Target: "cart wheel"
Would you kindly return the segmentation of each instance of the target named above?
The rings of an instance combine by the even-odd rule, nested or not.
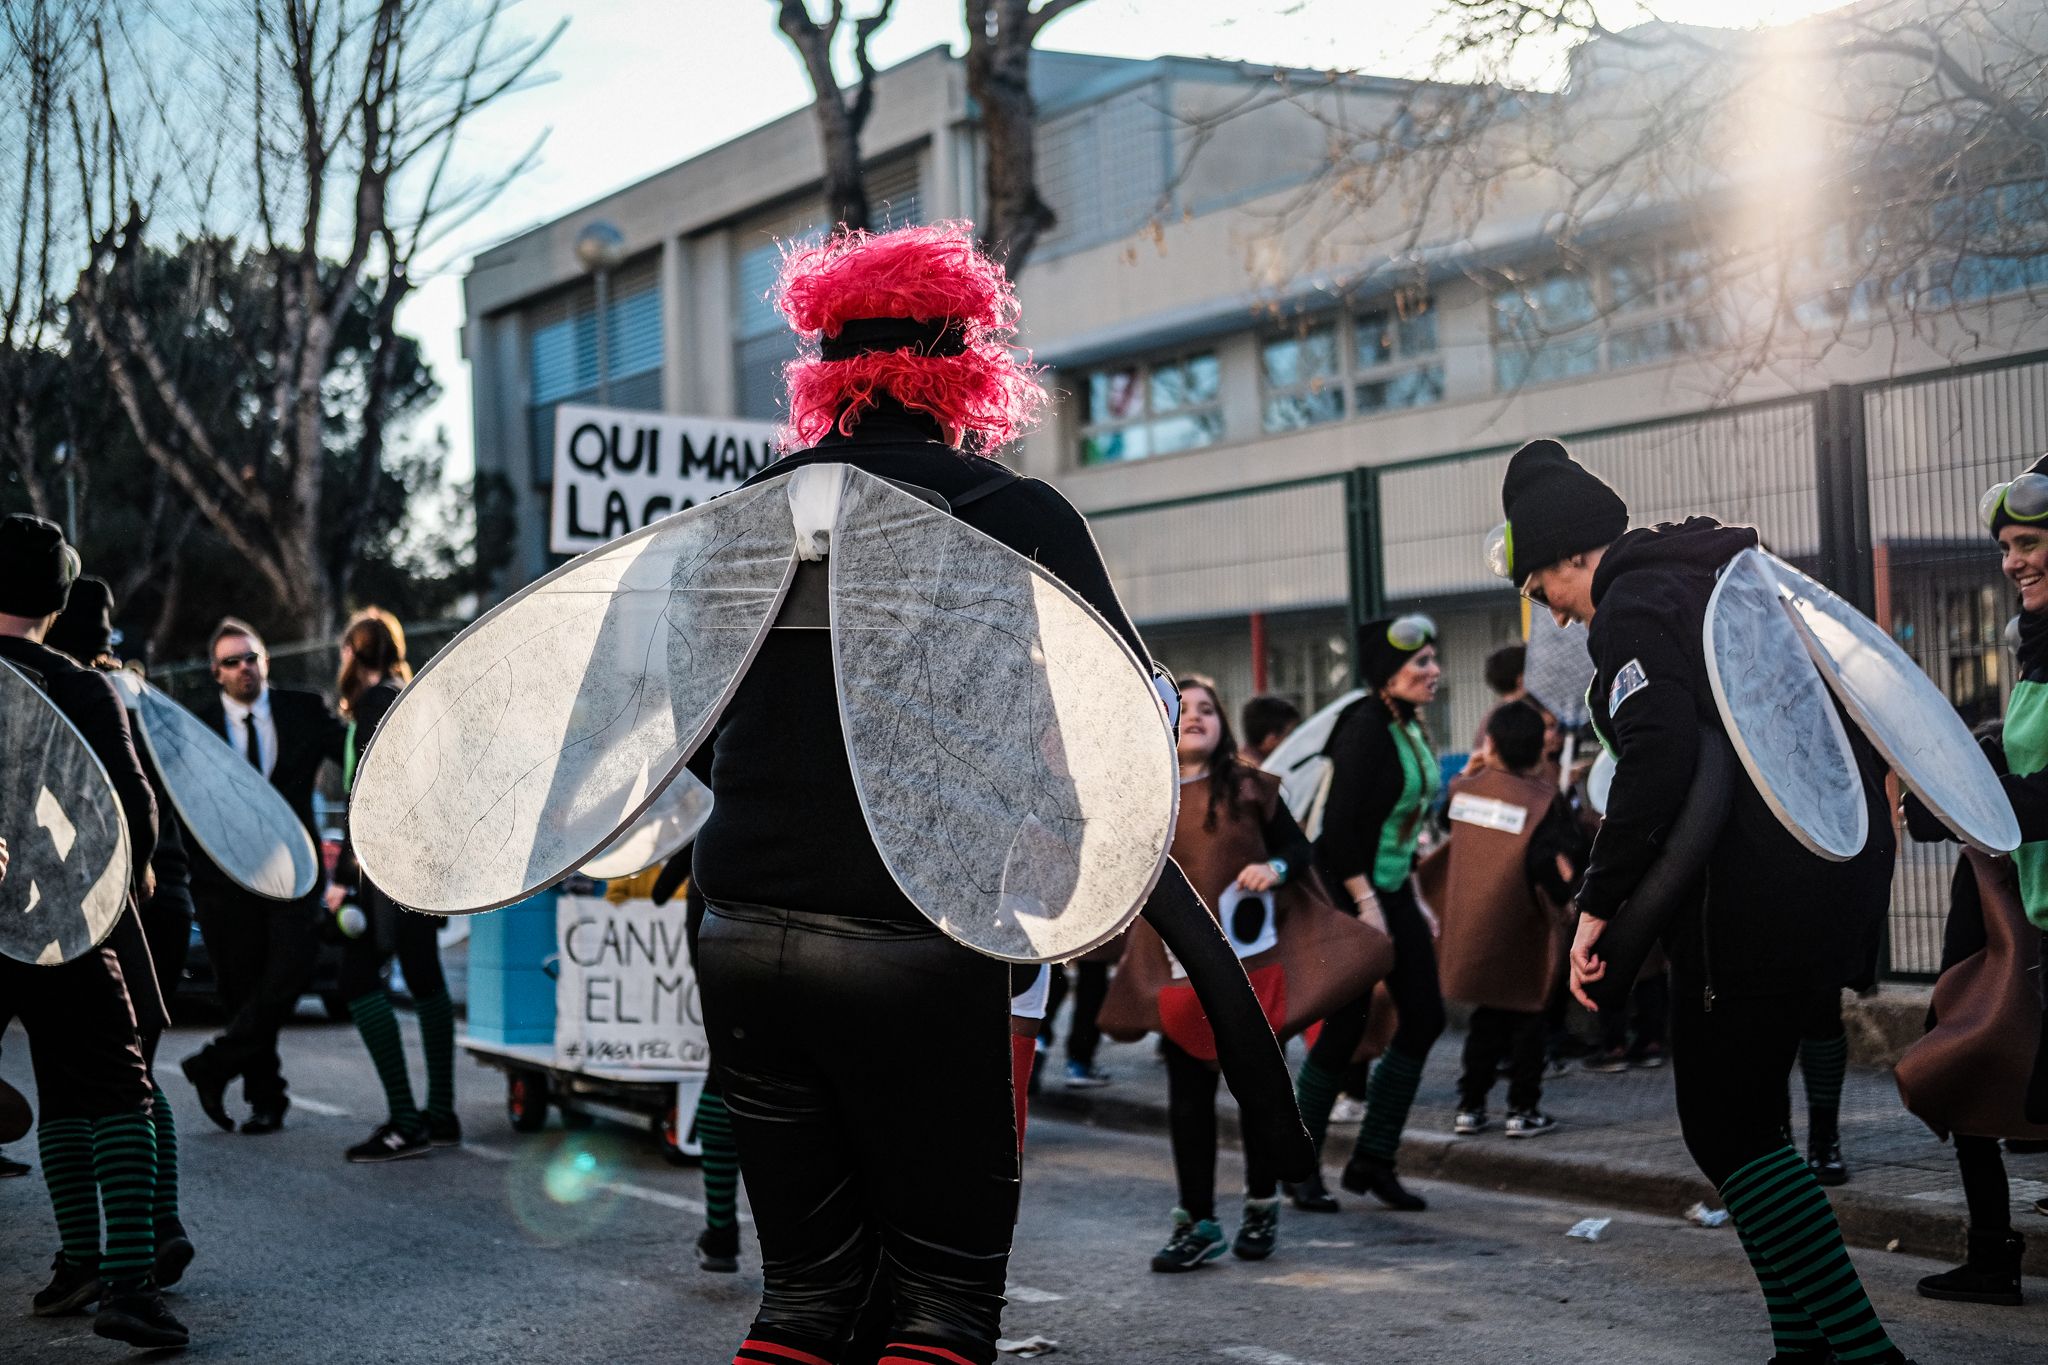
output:
[[[587,1112],[573,1108],[566,1104],[558,1104],[561,1120],[564,1128],[573,1131],[590,1129],[596,1121],[594,1116]]]
[[[693,1166],[699,1164],[699,1158],[684,1148],[679,1126],[680,1120],[677,1106],[671,1105],[662,1122],[656,1130],[662,1152],[669,1164],[677,1166]]]
[[[548,1082],[544,1073],[531,1070],[514,1070],[508,1073],[507,1090],[507,1117],[514,1131],[525,1133],[537,1132],[545,1125],[548,1108]]]

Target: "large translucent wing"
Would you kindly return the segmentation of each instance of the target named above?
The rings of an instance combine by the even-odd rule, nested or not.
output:
[[[131,873],[131,852],[121,806],[106,771],[79,732],[26,675],[0,661],[0,836],[8,844],[9,864],[0,888],[0,955],[31,964],[58,965],[83,955],[106,939],[126,905]]]
[[[794,540],[783,478],[714,499],[582,556],[513,596],[458,635],[400,694],[363,758],[351,798],[350,833],[365,874],[401,905],[442,914],[478,912],[520,900],[586,863],[640,815],[672,779],[721,714],[777,612],[795,567]]]
[[[1742,765],[1779,822],[1808,850],[1831,861],[1845,861],[1861,850],[1868,836],[1868,814],[1856,765],[1838,715],[1784,605],[1777,580],[1761,552],[1747,549],[1724,567],[1705,614],[1703,642],[1710,684],[1729,738]]]
[[[220,735],[179,704],[130,673],[113,674],[140,723],[138,729],[166,789],[163,794],[206,854],[227,877],[255,895],[282,901],[298,900],[312,890],[320,868],[314,841],[280,793]]]
[[[849,469],[830,543],[832,637],[843,723],[851,768],[870,832],[893,877],[919,909],[950,936],[985,954],[1021,963],[1066,959],[1108,941],[1134,918],[1165,864],[1178,796],[1176,752],[1149,672],[1091,608],[1034,563],[953,517],[869,475]]]
[[[692,841],[709,817],[713,802],[711,790],[686,769],[665,787],[643,814],[579,870],[585,875],[597,879],[627,878],[667,861]]]
[[[1994,769],[1947,698],[1885,631],[1823,585],[1773,557],[1768,563],[1786,590],[1793,621],[1820,672],[1854,722],[1897,774],[1961,840],[1989,854],[2011,852],[2021,842],[2018,822]]]
[[[1322,755],[1338,720],[1347,709],[1367,694],[1361,690],[1353,690],[1344,694],[1309,717],[1296,727],[1266,759],[1264,769],[1281,777],[1281,798],[1298,822],[1309,817],[1329,765]]]

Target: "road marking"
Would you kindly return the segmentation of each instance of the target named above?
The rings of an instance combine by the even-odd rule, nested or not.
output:
[[[1245,1362],[1249,1365],[1314,1365],[1282,1352],[1254,1346],[1235,1346],[1222,1348],[1219,1353],[1224,1358]]]
[[[1005,1295],[1008,1300],[1019,1303],[1038,1304],[1057,1302],[1063,1300],[1064,1295],[1023,1285],[1010,1285],[1005,1287]]]
[[[350,1117],[350,1111],[339,1106],[294,1094],[289,1097],[290,1105],[316,1115],[328,1117]]]
[[[707,1207],[702,1201],[684,1196],[623,1181],[604,1181],[599,1183],[598,1188],[670,1209],[705,1216],[709,1213]],[[509,1163],[514,1161],[518,1154],[505,1149],[466,1141],[459,1149],[491,1162]],[[740,1210],[736,1215],[740,1223],[754,1223],[750,1214]]]
[[[1307,1239],[1295,1244],[1308,1249],[1348,1249],[1355,1248],[1359,1243],[1349,1240]]]

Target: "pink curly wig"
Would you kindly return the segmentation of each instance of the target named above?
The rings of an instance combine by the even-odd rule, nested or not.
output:
[[[1030,428],[1047,400],[1032,365],[1012,354],[1009,343],[1021,310],[1002,267],[977,248],[969,223],[950,221],[883,232],[841,231],[820,243],[795,245],[785,255],[773,298],[803,342],[803,352],[784,369],[789,408],[782,439],[789,450],[812,445],[835,429],[847,435],[883,394],[936,419],[949,438],[989,452]],[[908,319],[957,329],[963,349],[956,355],[925,355],[915,348],[876,350],[827,361],[818,348],[851,321],[875,318]]]

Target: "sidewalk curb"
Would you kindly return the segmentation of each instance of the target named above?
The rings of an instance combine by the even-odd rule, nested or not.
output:
[[[1514,1143],[1496,1134],[1470,1139],[1410,1129],[1403,1133],[1401,1156],[1404,1173],[1481,1188],[1586,1201],[1677,1219],[1695,1202],[1721,1203],[1711,1185],[1699,1174],[1583,1156],[1551,1143],[1569,1142],[1568,1131],[1544,1140]],[[1964,1212],[1921,1201],[1859,1192],[1853,1183],[1828,1192],[1849,1245],[1897,1252],[1959,1263],[1965,1252],[1967,1221]],[[1165,1134],[1168,1120],[1164,1104],[1100,1091],[1074,1093],[1049,1085],[1031,1099],[1031,1112],[1117,1131]],[[2048,1276],[2048,1219],[2039,1234],[2029,1236],[2023,1269],[2028,1276]],[[1218,1105],[1219,1139],[1236,1146],[1240,1138],[1234,1106]],[[2023,1235],[2033,1230],[2016,1224]]]

